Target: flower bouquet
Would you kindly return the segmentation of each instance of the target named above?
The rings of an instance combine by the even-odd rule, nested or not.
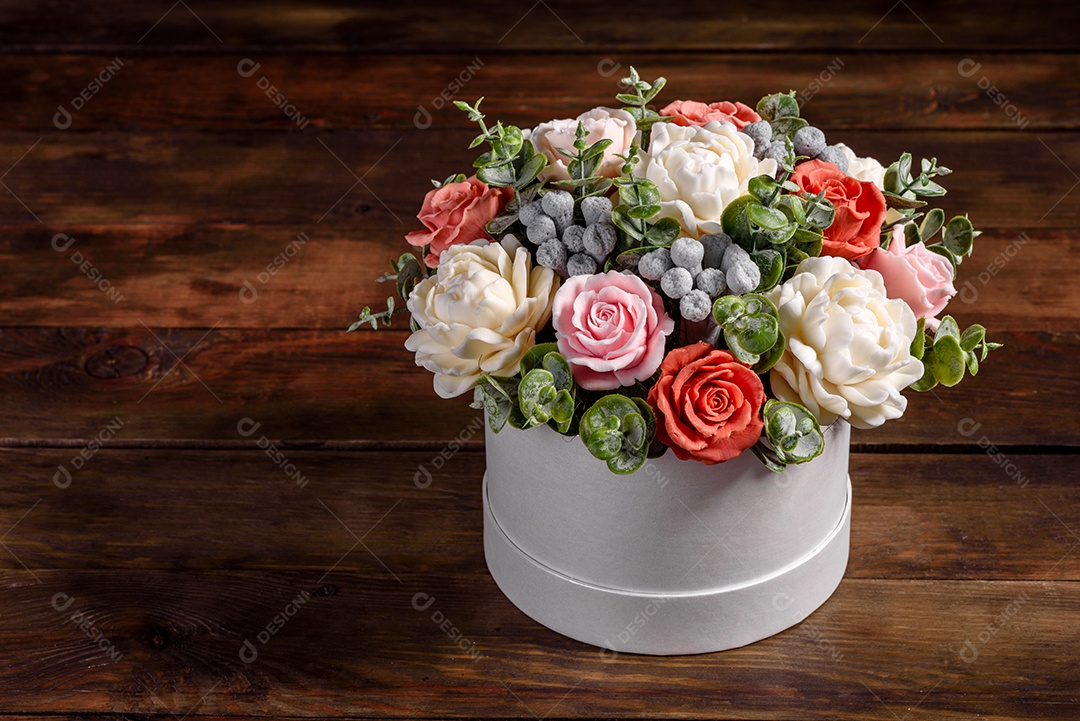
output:
[[[485,486],[485,546],[489,567],[503,591],[530,616],[567,635],[614,650],[681,654],[728,648],[763,638],[799,621],[832,594],[846,567],[850,493],[847,470],[849,427],[874,428],[905,413],[905,391],[956,385],[996,348],[979,324],[963,330],[943,310],[956,292],[953,275],[979,235],[965,215],[950,219],[927,203],[946,193],[938,181],[952,171],[931,159],[915,165],[907,152],[888,167],[835,142],[801,116],[794,92],[763,97],[753,109],[743,103],[675,101],[657,111],[650,107],[666,81],[645,82],[631,67],[616,109],[603,107],[527,130],[486,120],[477,103],[455,102],[481,130],[470,147],[488,146],[474,162],[475,173],[433,182],[418,217],[424,228],[405,237],[419,251],[398,257],[388,275],[407,304],[413,331],[405,346],[434,377],[435,392],[446,399],[471,392],[489,424]],[[388,324],[399,310],[390,297],[385,312],[364,311],[354,326]]]

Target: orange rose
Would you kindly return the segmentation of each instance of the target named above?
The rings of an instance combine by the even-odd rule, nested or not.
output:
[[[470,243],[478,239],[491,239],[484,226],[500,213],[513,195],[512,188],[490,187],[473,176],[462,182],[450,183],[428,192],[417,217],[427,229],[406,234],[407,243],[419,247],[429,246],[425,261],[427,267],[437,267],[442,253],[452,245]]]
[[[815,195],[824,190],[825,196],[835,207],[835,217],[833,222],[824,232],[822,255],[840,257],[852,261],[868,254],[880,245],[880,232],[887,210],[883,193],[871,182],[857,180],[843,173],[834,164],[819,160],[810,160],[799,165],[789,179],[806,192]]]
[[[760,116],[751,108],[742,103],[724,101],[707,104],[695,101],[680,101],[676,100],[668,105],[660,111],[660,115],[672,117],[674,124],[682,126],[704,126],[711,121],[725,121],[733,123],[737,129],[741,129],[747,125],[761,120]]]
[[[648,402],[657,416],[657,438],[672,449],[676,456],[683,460],[695,459],[711,465],[735,458],[758,441],[764,428],[760,410],[766,398],[761,380],[750,367],[737,361],[729,352],[716,349],[705,341],[671,350],[660,366],[661,376],[648,395]]]

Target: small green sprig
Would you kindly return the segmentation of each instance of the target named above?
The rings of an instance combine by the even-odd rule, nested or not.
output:
[[[804,463],[814,459],[822,453],[825,444],[818,420],[810,411],[800,404],[768,399],[762,407],[765,437],[752,447],[754,453],[768,469],[777,472],[782,472],[787,465]]]
[[[527,427],[548,424],[562,434],[568,433],[574,416],[576,387],[569,364],[558,351],[555,342],[535,345],[521,359],[521,379],[518,389],[518,403]]]
[[[914,209],[926,205],[925,201],[918,200],[919,197],[940,197],[946,195],[946,189],[932,179],[950,174],[951,170],[943,166],[938,166],[936,158],[921,160],[921,171],[917,176],[912,176],[912,155],[904,152],[899,159],[887,168],[884,178],[884,195],[888,206],[896,209],[908,216]]]
[[[649,135],[653,125],[660,122],[670,122],[672,118],[663,116],[647,107],[665,86],[667,82],[665,78],[660,77],[650,83],[641,79],[635,68],[632,65],[629,69],[629,76],[620,80],[619,84],[629,91],[616,94],[615,98],[624,105],[627,112],[634,118],[637,128],[642,131],[643,142],[647,148]]]
[[[985,326],[974,324],[961,333],[958,324],[952,316],[944,316],[932,338],[925,331],[925,321],[920,319],[911,350],[912,355],[923,362],[924,375],[910,386],[915,391],[929,391],[939,384],[949,387],[956,386],[963,378],[966,370],[973,376],[978,373],[980,362],[984,361],[991,350],[1000,348],[1003,344],[987,341]]]
[[[526,420],[520,409],[518,394],[519,379],[515,377],[507,377],[485,374],[480,377],[474,390],[474,399],[469,407],[485,410],[489,425],[493,432],[499,433],[509,421],[512,427],[521,429],[526,427]]]
[[[559,148],[555,150],[569,159],[568,168],[569,179],[554,182],[553,185],[570,190],[578,201],[586,197],[605,194],[611,187],[613,181],[596,173],[602,161],[606,150],[614,141],[606,137],[589,146],[587,140],[587,134],[582,123],[578,122],[575,134],[574,152]]]
[[[365,306],[360,313],[359,319],[350,325],[346,332],[352,332],[357,330],[365,325],[370,325],[373,330],[377,330],[379,326],[379,321],[382,321],[383,325],[387,327],[391,326],[391,318],[395,312],[403,312],[395,307],[395,299],[391,296],[387,298],[387,310],[376,313],[372,313],[370,307]]]
[[[625,155],[618,155],[625,161],[622,170],[622,177],[613,181],[619,192],[619,204],[614,207],[611,220],[626,236],[620,240],[620,251],[642,251],[631,255],[639,255],[660,247],[668,247],[681,234],[681,228],[677,220],[665,217],[650,225],[648,221],[661,211],[661,197],[658,187],[651,181],[634,175],[634,168],[640,160],[640,149],[635,140]],[[632,264],[629,254],[612,257],[623,267],[628,267]]]
[[[787,161],[781,165],[790,172],[795,160],[793,148],[791,141],[798,130],[809,125],[808,121],[800,117],[800,109],[793,90],[786,93],[778,93],[763,97],[757,104],[757,112],[761,118],[769,123],[772,129],[772,141],[784,139],[788,147]]]
[[[484,153],[473,162],[478,179],[489,185],[519,189],[533,182],[546,165],[547,157],[535,151],[531,142],[526,142],[520,128],[513,126],[504,126],[501,121],[491,128],[486,125],[484,114],[479,111],[482,97],[473,105],[460,101],[454,101],[455,106],[468,114],[469,119],[479,125],[481,132],[471,143],[469,147],[474,148],[485,142],[490,146],[490,151]]]

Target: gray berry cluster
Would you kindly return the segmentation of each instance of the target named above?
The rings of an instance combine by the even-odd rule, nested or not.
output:
[[[670,299],[679,300],[681,317],[690,321],[703,321],[710,315],[713,299],[725,294],[741,295],[753,291],[760,283],[760,270],[747,251],[732,242],[729,236],[723,233],[706,234],[697,240],[687,237],[678,238],[669,248],[659,248],[642,256],[637,267],[638,273],[645,279],[659,281],[661,292]]]
[[[529,242],[536,246],[536,259],[539,264],[555,271],[563,276],[585,275],[599,272],[616,247],[617,236],[612,220],[612,203],[607,197],[593,196],[582,199],[580,206],[585,225],[574,224],[574,198],[568,191],[549,190],[539,200],[523,205],[519,212],[519,218],[526,227],[526,236]]]
[[[824,133],[818,128],[811,126],[801,128],[794,133],[792,139],[796,155],[805,156],[811,159],[818,159],[835,164],[843,172],[848,172],[848,161],[846,155],[836,146],[827,145]],[[769,158],[781,162],[787,153],[783,137],[774,140],[772,128],[768,121],[762,120],[743,127],[742,131],[754,140],[754,157],[760,160]]]

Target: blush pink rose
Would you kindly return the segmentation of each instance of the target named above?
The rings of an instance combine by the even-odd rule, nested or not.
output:
[[[674,330],[674,322],[665,312],[662,299],[637,276],[613,271],[601,274],[573,276],[563,283],[554,298],[552,317],[559,351],[568,361],[577,384],[587,390],[612,390],[648,379],[658,368],[664,357],[665,339]]]
[[[418,218],[427,229],[408,233],[405,238],[409,244],[419,247],[429,246],[425,261],[426,266],[434,268],[438,266],[441,254],[452,245],[467,244],[479,239],[491,239],[484,226],[502,212],[506,204],[513,196],[513,188],[490,187],[474,176],[457,183],[449,183],[426,193]]]
[[[911,309],[917,319],[922,318],[932,321],[945,307],[949,301],[957,292],[953,282],[953,267],[946,258],[929,250],[920,242],[906,247],[903,225],[893,226],[891,243],[888,250],[877,249],[860,260],[859,264],[863,269],[876,271],[882,276],[888,297],[902,299]]]
[[[760,116],[751,108],[743,103],[723,101],[707,104],[696,101],[684,101],[676,100],[665,107],[660,111],[660,115],[672,117],[674,124],[682,126],[704,126],[711,121],[731,122],[737,129],[741,129],[747,125],[761,120]]]

